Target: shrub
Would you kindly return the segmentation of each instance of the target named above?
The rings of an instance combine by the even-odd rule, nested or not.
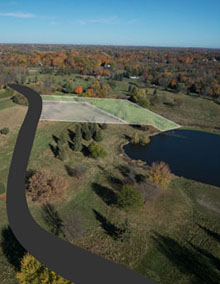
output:
[[[28,101],[27,101],[26,97],[22,96],[24,95],[18,94],[16,95],[12,98],[12,101],[17,104],[27,106],[28,105]]]
[[[9,132],[9,128],[2,128],[4,129],[0,130],[0,134],[7,135]]]
[[[145,145],[149,144],[150,142],[150,137],[145,135],[140,135],[139,140],[139,144],[144,146]]]
[[[183,83],[177,83],[176,87],[176,91],[179,92],[186,92],[186,85]]]
[[[134,209],[138,209],[142,207],[144,203],[143,200],[141,193],[136,190],[132,187],[128,185],[124,185],[121,190],[117,197],[117,202],[118,206],[125,210]]]
[[[150,143],[150,137],[146,135],[140,134],[139,134],[136,132],[131,138],[131,143],[134,144],[139,144],[143,146],[144,146]]]
[[[76,177],[78,179],[83,176],[85,175],[86,171],[87,170],[85,166],[81,165],[79,165],[74,168],[72,168],[68,166],[66,166],[66,168],[68,175],[72,177]]]
[[[98,144],[94,142],[92,142],[89,146],[88,148],[90,157],[95,158],[93,159],[101,158],[105,157],[107,154],[107,153],[104,147],[100,144]]]
[[[165,189],[167,188],[172,178],[172,176],[169,167],[166,163],[162,162],[154,162],[149,172],[149,179],[155,183],[159,186]]]
[[[61,284],[71,284],[71,282],[70,281],[63,278],[47,268],[42,264],[35,258],[29,254],[27,253],[23,258],[21,262],[21,268],[20,272],[16,275],[19,280],[20,284],[40,283]]]
[[[63,92],[68,93],[73,93],[74,92],[74,88],[73,83],[72,84],[69,80],[69,82],[66,82],[63,87]]]
[[[58,176],[55,174],[51,172],[47,171],[38,171],[29,179],[28,183],[29,185],[27,190],[28,192],[28,196],[33,200],[31,201],[43,203],[57,199],[62,197],[68,184],[66,180],[62,177]]]
[[[139,142],[139,136],[137,132],[131,137],[130,143],[131,142],[133,144],[138,144]]]
[[[144,97],[140,97],[137,102],[138,104],[139,105],[145,108],[149,108],[150,104],[150,103],[149,99]]]
[[[83,94],[83,96],[88,97],[95,97],[96,95],[95,90],[94,90],[90,88],[88,88]]]

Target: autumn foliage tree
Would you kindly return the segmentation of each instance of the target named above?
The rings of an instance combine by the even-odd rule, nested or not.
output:
[[[68,185],[68,183],[64,178],[53,173],[49,171],[43,170],[39,171],[37,171],[33,176],[32,175],[28,181],[28,185],[27,192],[32,201],[42,203],[54,201],[59,198],[63,197],[65,193],[65,190]]]
[[[17,273],[17,277],[20,283],[21,284],[69,284],[73,283],[68,280],[65,279],[59,275],[52,271],[47,268],[31,255],[30,254],[26,254],[23,258],[21,262],[21,271]]]
[[[78,94],[82,94],[83,92],[83,88],[80,86],[76,86],[74,90],[74,93]]]
[[[171,181],[172,177],[172,175],[169,166],[164,162],[154,162],[149,172],[149,179],[155,183],[162,188],[166,189],[169,185]]]

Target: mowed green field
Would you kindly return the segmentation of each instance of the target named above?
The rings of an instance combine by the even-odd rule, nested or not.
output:
[[[113,99],[83,98],[78,97],[58,96],[42,96],[43,100],[65,101],[76,102],[87,102],[94,106],[115,116],[125,121],[129,124],[140,125],[150,125],[156,128],[161,131],[165,131],[178,128],[181,126],[174,122],[169,120],[150,111],[126,100]]]
[[[6,99],[1,101],[0,102],[0,110],[6,109],[10,107],[13,107],[14,105],[14,104],[10,99]]]

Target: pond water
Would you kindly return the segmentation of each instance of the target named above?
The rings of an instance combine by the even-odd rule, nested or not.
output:
[[[189,130],[183,130],[180,129],[176,130],[165,132],[152,137],[150,144],[143,146],[128,144],[124,146],[124,151],[130,158],[144,161],[151,165],[152,162],[163,161],[168,164],[172,172],[178,176],[182,176],[186,178],[220,187],[220,135],[212,134],[204,132]]]

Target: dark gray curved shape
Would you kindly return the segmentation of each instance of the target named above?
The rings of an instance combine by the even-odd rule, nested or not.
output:
[[[29,103],[29,108],[22,126],[19,132],[11,163],[8,180],[7,195],[7,213],[10,226],[14,234],[23,247],[32,255],[38,259],[42,264],[69,280],[78,284],[111,284],[115,283],[138,284],[154,283],[141,275],[113,262],[75,246],[65,241],[60,239],[41,228],[35,221],[31,215],[27,203],[25,193],[25,176],[29,158],[42,108],[42,100],[39,94],[27,87],[11,84],[8,86],[23,94],[27,99]]]

